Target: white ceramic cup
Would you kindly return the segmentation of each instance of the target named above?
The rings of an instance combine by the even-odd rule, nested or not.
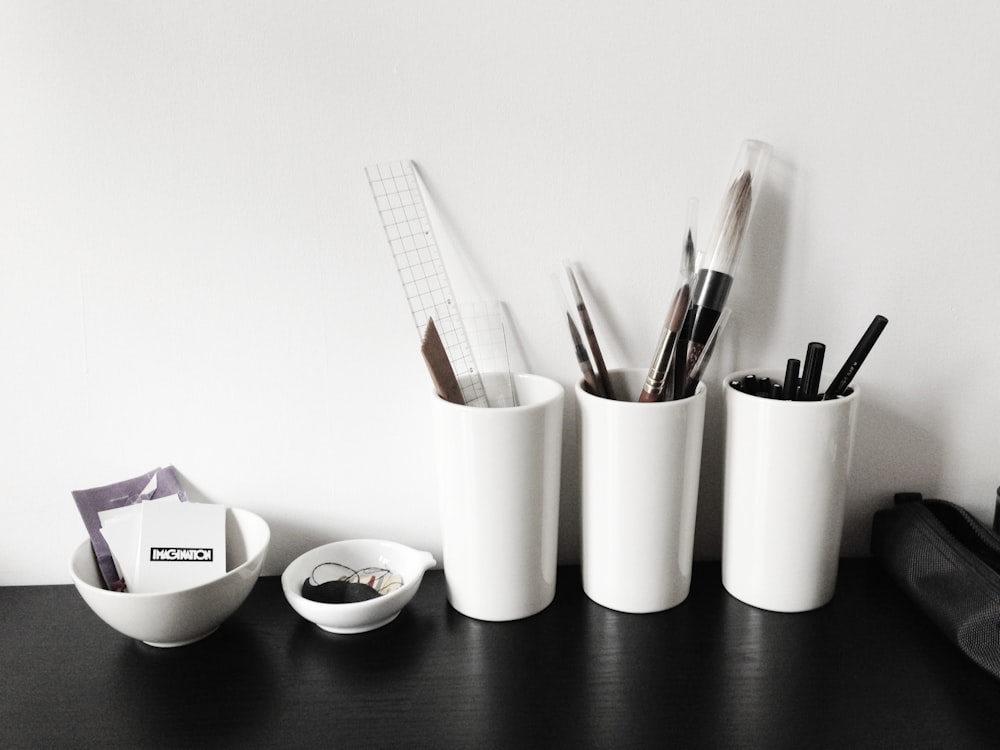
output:
[[[787,401],[750,395],[727,385],[751,373],[780,381],[785,373],[780,371],[750,370],[730,374],[723,382],[726,406],[726,436],[724,482],[722,567],[723,586],[739,600],[762,609],[783,612],[807,611],[825,605],[834,595],[843,524],[859,392],[828,401]]]
[[[490,408],[456,405],[433,395],[432,404],[445,578],[449,603],[460,613],[480,620],[505,621],[527,617],[547,607],[555,597],[564,391],[558,382],[539,376],[519,373],[513,380],[518,406]],[[492,390],[487,373],[487,394]]]
[[[596,603],[621,612],[642,613],[661,611],[680,604],[689,595],[706,399],[705,384],[699,385],[694,396],[675,401],[640,403],[636,402],[647,372],[639,369],[611,370],[612,390],[621,401],[595,396],[578,383],[576,389],[580,413],[582,518],[582,572],[584,592]]]

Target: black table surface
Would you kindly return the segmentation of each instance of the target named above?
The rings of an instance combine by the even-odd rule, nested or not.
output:
[[[367,635],[329,635],[299,617],[286,603],[277,577],[261,578],[247,601],[219,630],[199,643],[173,649],[155,649],[116,633],[91,612],[71,585],[0,587],[0,682],[0,747],[464,747],[762,747],[766,748],[867,747],[1000,747],[1000,684],[961,655],[869,559],[842,560],[834,601],[817,611],[795,614],[770,613],[745,605],[724,592],[718,562],[696,562],[691,593],[686,602],[661,614],[621,614],[592,603],[582,591],[579,567],[560,567],[555,602],[539,615],[505,624],[471,620],[448,607],[442,572],[430,571],[413,601],[394,622]]]

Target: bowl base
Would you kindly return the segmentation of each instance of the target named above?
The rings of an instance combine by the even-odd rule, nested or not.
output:
[[[209,631],[194,638],[176,642],[165,642],[141,641],[147,645],[158,648],[173,648],[188,645],[202,640],[213,634],[219,628],[217,627]]]
[[[398,617],[399,613],[398,611],[387,618],[380,620],[376,622],[357,627],[349,628],[331,626],[317,625],[324,631],[337,634],[357,634],[371,631],[387,625]]]

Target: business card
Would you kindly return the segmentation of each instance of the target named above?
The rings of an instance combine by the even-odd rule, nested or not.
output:
[[[141,525],[136,563],[133,582],[127,581],[128,591],[134,593],[174,591],[200,585],[223,576],[226,572],[225,534],[226,506],[191,502],[163,502],[158,500],[141,503]]]

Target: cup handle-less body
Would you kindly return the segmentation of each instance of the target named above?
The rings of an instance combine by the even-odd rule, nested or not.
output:
[[[580,411],[582,520],[582,570],[584,591],[594,602],[615,610],[633,613],[658,612],[680,604],[687,597],[690,587],[706,397],[705,385],[700,385],[694,396],[676,401],[641,403],[636,402],[647,371],[631,369],[611,371],[615,394],[630,400],[615,401],[592,395],[579,383],[576,390]]]
[[[729,375],[723,382],[726,395],[726,423],[722,571],[724,588],[738,599],[759,608],[784,612],[806,611],[826,604],[834,594],[842,533],[859,392],[856,388],[847,396],[827,401],[783,401],[749,395],[726,385],[733,380],[741,380],[746,371]],[[781,372],[756,372],[781,380]]]
[[[539,376],[522,374],[513,376],[519,405],[515,407],[482,408],[457,405],[433,396],[435,444],[442,535],[443,559],[449,603],[458,611],[473,618],[498,622],[528,617],[547,607],[555,595],[564,391],[559,383]]]

